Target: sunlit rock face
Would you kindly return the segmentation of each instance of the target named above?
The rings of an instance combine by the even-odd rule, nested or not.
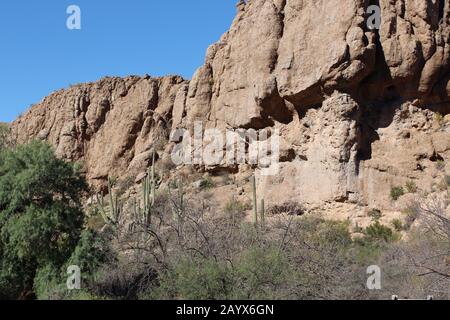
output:
[[[383,0],[377,1],[355,0],[252,0],[239,3],[236,16],[228,32],[207,49],[205,61],[189,81],[176,76],[153,79],[149,77],[106,78],[94,83],[78,85],[52,94],[15,121],[11,127],[21,143],[36,138],[50,141],[61,158],[83,162],[89,181],[95,185],[103,185],[108,175],[123,176],[141,173],[149,164],[153,148],[158,150],[158,159],[168,158],[173,147],[168,137],[175,128],[192,129],[195,121],[201,121],[205,128],[230,128],[279,129],[281,154],[280,173],[275,177],[260,177],[259,185],[269,202],[279,202],[294,199],[304,203],[345,202],[382,207],[389,205],[388,188],[412,179],[424,187],[432,183],[436,159],[450,160],[450,138],[446,115],[450,112],[450,2],[442,0]],[[367,27],[367,8],[379,3],[382,23],[379,30]],[[442,121],[436,122],[436,114],[442,115]]]

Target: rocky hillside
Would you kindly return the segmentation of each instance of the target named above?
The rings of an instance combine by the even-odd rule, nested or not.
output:
[[[168,137],[175,128],[192,128],[195,121],[202,121],[205,128],[230,128],[279,129],[281,133],[281,170],[278,176],[258,178],[259,191],[269,203],[281,203],[287,200],[296,200],[307,205],[324,207],[339,204],[393,209],[388,195],[391,187],[412,181],[421,188],[428,189],[436,182],[450,157],[450,1],[446,0],[313,0],[251,0],[238,2],[237,14],[230,29],[219,41],[208,48],[204,65],[199,68],[190,81],[174,76],[154,79],[149,77],[105,78],[95,83],[83,84],[53,93],[12,123],[13,131],[21,143],[37,138],[49,141],[62,158],[83,163],[89,181],[95,186],[103,186],[109,174],[120,177],[140,175],[148,167],[153,148],[158,151],[158,161],[166,161],[174,145]],[[380,30],[370,30],[366,23],[368,6],[375,4],[381,7],[382,24]],[[243,164],[239,168],[228,171],[242,173],[251,169]]]

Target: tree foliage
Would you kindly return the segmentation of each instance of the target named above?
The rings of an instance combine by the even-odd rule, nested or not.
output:
[[[60,269],[71,255],[78,242],[83,224],[83,213],[81,207],[81,199],[88,186],[76,166],[56,158],[51,147],[44,143],[35,141],[27,145],[20,146],[14,149],[3,149],[0,154],[0,298],[28,298],[33,296],[33,286],[34,280],[40,269]]]

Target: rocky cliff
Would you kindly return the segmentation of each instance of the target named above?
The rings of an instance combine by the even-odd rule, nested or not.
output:
[[[106,78],[94,83],[78,85],[53,93],[16,120],[11,127],[21,143],[34,138],[48,140],[61,158],[83,162],[89,182],[100,187],[109,175],[137,175],[148,166],[153,148],[157,150],[160,161],[167,157],[174,143],[169,141],[169,134],[176,128],[191,129],[195,121],[202,121],[207,128],[264,128],[279,129],[281,133],[281,170],[278,176],[260,177],[258,185],[268,202],[277,203],[294,199],[307,204],[346,203],[360,206],[389,207],[389,188],[411,180],[424,189],[430,188],[450,157],[450,0],[252,0],[239,2],[237,15],[230,29],[219,41],[208,48],[204,65],[199,68],[190,81],[174,76],[155,79],[148,77]],[[367,28],[367,7],[377,4],[381,9],[382,24],[380,30]],[[248,170],[248,166],[241,166],[240,171]]]

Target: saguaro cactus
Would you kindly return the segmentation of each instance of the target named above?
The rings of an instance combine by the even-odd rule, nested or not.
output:
[[[260,212],[261,224],[264,225],[265,223],[265,200],[263,199],[261,199]]]
[[[254,174],[252,177],[252,187],[253,205],[253,221],[256,226],[258,222],[258,217],[257,202],[257,198],[256,183],[256,179]]]
[[[171,202],[172,206],[172,211],[174,218],[179,219],[184,215],[185,208],[184,207],[184,192],[182,179],[180,179],[176,182],[177,194],[175,199],[172,195],[170,184],[169,183],[168,192],[169,198]]]
[[[141,213],[140,201],[138,204],[137,208],[135,208],[135,212],[139,218],[139,221],[143,224],[147,226],[151,224],[152,216],[152,208],[155,203],[156,186],[155,169],[155,151],[153,151],[152,156],[152,166],[148,169],[146,179],[145,177],[142,187],[143,205],[142,212],[142,216]]]
[[[119,222],[120,216],[122,212],[122,204],[117,194],[115,196],[113,190],[113,183],[110,177],[108,177],[109,209],[104,203],[104,195],[101,193],[96,195],[97,199],[97,205],[102,216],[106,223],[116,226],[120,223]]]
[[[257,223],[259,222],[263,225],[265,222],[265,201],[263,197],[260,201],[260,206],[259,217],[258,214],[258,210],[257,201],[258,203],[257,191],[256,178],[254,174],[251,179],[252,185],[252,193],[253,213],[253,222],[255,226],[259,224]]]

